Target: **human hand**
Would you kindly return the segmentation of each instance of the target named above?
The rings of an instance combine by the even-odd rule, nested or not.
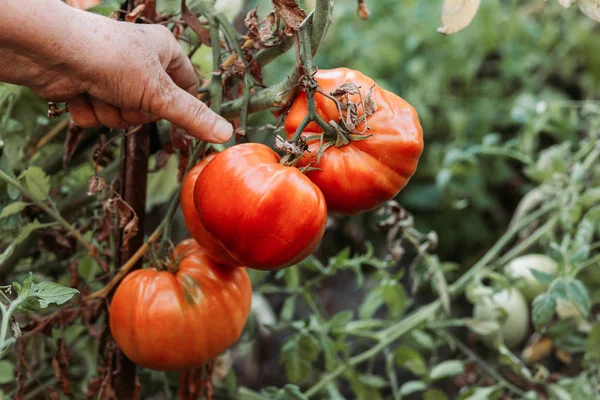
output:
[[[201,139],[214,142],[225,142],[231,135],[233,130],[231,124],[213,112],[202,102],[197,99],[197,80],[191,63],[169,30],[163,26],[125,23],[74,9],[62,4],[53,4],[61,15],[55,17],[55,23],[61,21],[59,26],[53,26],[50,20],[45,28],[43,21],[36,27],[45,34],[41,43],[32,38],[22,40],[19,46],[11,46],[17,68],[6,65],[10,76],[5,80],[30,86],[39,96],[51,101],[67,101],[73,120],[79,125],[89,127],[101,124],[113,128],[124,128],[132,125],[165,119]],[[29,28],[35,19],[31,18],[28,22]],[[0,70],[4,66],[0,60]]]

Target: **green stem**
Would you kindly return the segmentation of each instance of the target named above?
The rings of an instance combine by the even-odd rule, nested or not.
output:
[[[23,186],[19,182],[12,178],[2,171],[0,169],[0,180],[1,180],[14,187],[21,192],[24,196],[29,198],[35,204],[71,233],[71,235],[77,239],[88,251],[92,255],[96,254],[96,249],[93,245],[86,241],[83,237],[69,222],[64,219],[54,207],[51,207],[42,201],[38,200]]]
[[[10,305],[7,310],[4,305],[0,305],[0,309],[2,310],[2,320],[0,328],[0,358],[2,358],[8,348],[8,344],[6,339],[11,316],[23,300],[18,296]]]

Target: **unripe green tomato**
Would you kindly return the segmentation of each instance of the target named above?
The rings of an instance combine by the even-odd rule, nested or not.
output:
[[[498,321],[500,324],[500,332],[507,347],[511,348],[516,346],[523,342],[527,335],[529,328],[529,311],[528,304],[523,295],[516,289],[512,288],[502,290],[474,305],[473,315],[475,319],[483,321]],[[491,344],[496,336],[495,331],[493,334],[482,336],[482,338],[486,343]],[[507,316],[503,320],[503,313]]]
[[[531,271],[533,269],[552,275],[556,274],[558,267],[557,263],[549,257],[541,254],[529,254],[514,259],[506,265],[505,270],[506,275],[516,280],[517,287],[529,302],[530,302],[538,295],[546,291],[548,286],[537,280]]]

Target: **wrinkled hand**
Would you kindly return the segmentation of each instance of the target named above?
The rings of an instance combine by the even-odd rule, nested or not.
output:
[[[6,65],[12,78],[4,80],[27,85],[43,98],[52,101],[67,101],[73,120],[80,126],[89,127],[101,124],[113,128],[124,128],[132,125],[165,119],[201,139],[214,142],[225,142],[232,134],[232,126],[197,99],[197,80],[191,63],[170,31],[165,26],[134,24],[117,21],[61,5],[59,11],[64,14],[64,18],[55,17],[57,26],[50,26],[53,34],[45,36],[49,43],[39,44],[35,50],[29,49],[26,40],[19,46],[4,46],[3,56],[8,52],[8,58],[16,62],[3,64],[0,60],[0,69]],[[35,24],[36,20],[32,17],[28,24]]]

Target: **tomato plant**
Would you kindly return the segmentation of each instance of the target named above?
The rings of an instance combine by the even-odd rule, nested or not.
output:
[[[549,275],[551,280],[558,270],[558,265],[554,260],[547,256],[539,254],[531,254],[519,257],[513,260],[505,267],[506,271],[506,275],[514,279],[518,288],[528,301],[532,301],[536,296],[542,293],[547,289],[548,285],[540,281],[534,274],[539,273]]]
[[[217,155],[204,169],[197,179],[194,189],[195,204],[202,224],[212,236],[238,263],[252,268],[268,270],[290,266],[306,258],[316,247],[324,234],[327,217],[327,209],[321,190],[296,168],[280,164],[280,156],[267,146],[249,143],[234,146]]]
[[[210,259],[205,250],[194,241],[189,239],[179,243],[173,253],[174,271],[159,271],[154,268],[141,269],[131,273],[119,285],[110,305],[110,330],[117,344],[130,359],[141,366],[159,370],[181,370],[201,366],[224,351],[237,341],[244,327],[249,314],[252,294],[250,280],[244,268],[226,268]]]
[[[423,147],[422,129],[415,109],[400,97],[383,89],[372,80],[359,72],[344,68],[339,68],[332,70],[319,70],[314,76],[324,94],[316,93],[314,100],[317,113],[326,121],[333,121],[347,128],[350,132],[340,134],[345,140],[334,137],[330,139],[335,143],[319,153],[322,138],[308,139],[309,153],[300,159],[300,165],[313,165],[319,169],[306,172],[308,177],[323,191],[330,212],[354,214],[371,210],[396,196],[415,172]],[[307,94],[301,92],[294,101],[285,120],[285,130],[291,138],[308,114]],[[322,128],[313,120],[303,130],[305,135],[323,134]],[[348,84],[355,84],[360,88],[347,90],[339,101],[331,98],[331,94]],[[352,111],[343,111],[350,104],[362,104],[356,116],[357,122],[350,122]],[[364,135],[355,135],[358,131]]]

